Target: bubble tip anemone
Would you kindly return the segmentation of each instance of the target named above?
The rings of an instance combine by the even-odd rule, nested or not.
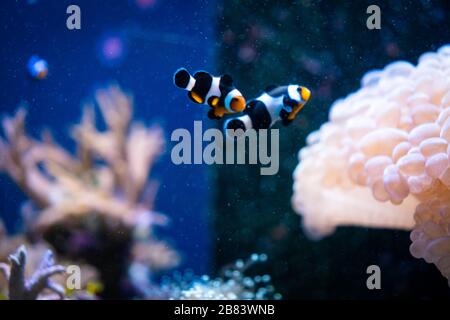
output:
[[[303,225],[306,235],[311,239],[317,240],[334,232],[337,226],[358,226],[388,228],[403,229],[408,230],[412,229],[414,225],[414,221],[412,213],[418,202],[416,198],[409,197],[400,204],[395,206],[389,202],[380,202],[374,199],[370,190],[356,185],[345,188],[341,188],[337,185],[333,187],[324,187],[320,180],[320,175],[316,175],[298,174],[301,181],[294,184],[295,194],[300,196],[293,196],[293,208],[303,216]]]
[[[435,264],[445,277],[450,278],[450,208],[448,204],[450,190],[450,45],[445,45],[437,51],[423,54],[416,66],[404,61],[394,62],[382,69],[366,73],[362,80],[360,89],[344,98],[336,101],[330,109],[329,121],[307,138],[307,146],[299,152],[300,163],[294,173],[294,185],[293,208],[301,215],[308,235],[316,238],[333,232],[337,225],[351,225],[384,228],[412,229],[410,250],[413,256]]]

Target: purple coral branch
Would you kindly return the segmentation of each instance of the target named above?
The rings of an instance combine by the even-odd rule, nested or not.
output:
[[[27,252],[24,244],[17,249],[17,251],[9,256],[9,261],[10,265],[2,264],[0,266],[0,270],[2,270],[9,282],[9,300],[36,300],[45,288],[55,292],[62,300],[64,297],[64,289],[59,285],[50,279],[54,275],[66,272],[64,266],[54,265],[53,253],[49,249],[45,254],[39,266],[30,279],[26,279],[25,272],[27,256]]]

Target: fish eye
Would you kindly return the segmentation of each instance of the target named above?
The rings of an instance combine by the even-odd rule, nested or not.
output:
[[[240,112],[244,110],[245,108],[245,99],[241,96],[237,96],[233,97],[230,103],[230,106],[229,106],[232,110],[236,112]]]

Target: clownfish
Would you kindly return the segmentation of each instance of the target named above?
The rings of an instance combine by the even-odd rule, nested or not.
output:
[[[188,96],[194,103],[201,104],[208,104],[211,108],[208,113],[208,117],[211,119],[220,119],[226,114],[238,113],[243,111],[246,106],[246,102],[241,92],[234,87],[232,76],[225,74],[219,77],[213,77],[210,73],[203,71],[198,71],[192,77],[186,69],[180,68],[174,73],[174,84],[178,87],[188,91]]]
[[[45,79],[48,73],[48,65],[46,61],[37,56],[32,56],[29,60],[27,66],[28,71],[31,77],[38,80],[42,80]]]
[[[287,126],[293,121],[298,113],[308,101],[311,95],[310,90],[305,87],[297,85],[277,86],[272,85],[266,88],[265,92],[255,99],[248,102],[242,116],[229,119],[225,122],[224,127],[225,131],[229,129],[236,130],[242,128],[243,132],[249,129],[268,129],[278,121],[281,120],[283,125]]]

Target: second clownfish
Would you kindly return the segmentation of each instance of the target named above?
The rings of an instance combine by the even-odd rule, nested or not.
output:
[[[246,130],[251,129],[259,130],[260,129],[268,129],[278,121],[280,120],[284,126],[288,126],[296,117],[299,112],[308,101],[311,95],[310,90],[305,87],[297,85],[277,86],[273,85],[266,88],[265,92],[255,99],[250,100],[242,116],[232,118],[227,120],[224,125],[224,130],[236,130],[241,129],[240,134],[243,134]]]
[[[203,71],[196,72],[192,77],[187,70],[183,68],[179,68],[174,75],[174,84],[178,87],[188,91],[188,96],[194,103],[201,104],[208,104],[211,108],[208,113],[208,117],[212,119],[220,119],[226,114],[238,113],[243,111],[246,106],[246,102],[241,92],[234,87],[232,77],[226,74],[219,77],[212,76],[210,73]]]

